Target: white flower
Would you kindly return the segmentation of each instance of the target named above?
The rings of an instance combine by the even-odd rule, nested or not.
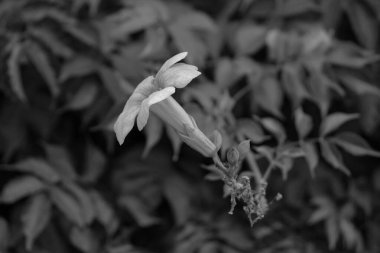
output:
[[[174,93],[176,88],[183,88],[195,78],[201,74],[195,66],[178,62],[187,57],[187,51],[174,56],[165,62],[157,73],[155,77],[149,76],[140,83],[128,100],[122,112],[119,116],[114,126],[114,131],[121,146],[125,138],[134,126],[135,119],[137,118],[137,128],[141,131],[147,123],[149,116],[149,112],[151,111],[173,128],[174,128],[184,142],[205,156],[211,157],[216,153],[220,146],[221,142],[220,137],[215,134],[217,146],[200,131],[194,120],[171,95]]]

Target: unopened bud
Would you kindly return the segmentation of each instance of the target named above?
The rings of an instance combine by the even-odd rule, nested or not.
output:
[[[239,160],[239,150],[238,152],[237,148],[234,147],[230,149],[227,154],[227,161],[231,164],[236,164]]]

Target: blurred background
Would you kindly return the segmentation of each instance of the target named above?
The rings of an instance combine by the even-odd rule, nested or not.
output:
[[[380,83],[379,44],[380,0],[187,0],[0,0],[0,252],[64,253],[69,252],[141,253],[146,252],[198,253],[283,252],[294,253],[349,252],[380,253],[380,130]],[[267,182],[265,217],[251,226],[239,200],[233,215],[228,214],[230,207],[230,189],[205,166],[213,163],[179,141],[175,133],[157,118],[151,117],[144,131],[132,130],[122,146],[118,146],[113,129],[113,123],[137,84],[147,76],[155,73],[166,59],[182,51],[190,52],[185,62],[198,66],[203,75],[175,94],[175,98],[195,119],[199,127],[208,135],[217,129],[224,137],[220,155],[224,161],[229,150],[245,140],[250,140],[249,160],[241,162],[240,175],[253,176],[257,167]],[[282,193],[283,200],[274,200],[277,193]]]

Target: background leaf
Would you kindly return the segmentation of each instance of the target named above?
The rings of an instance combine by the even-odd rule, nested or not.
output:
[[[23,86],[20,68],[21,63],[21,59],[23,52],[23,47],[21,43],[16,43],[13,47],[7,63],[8,67],[8,72],[11,83],[11,87],[20,100],[25,101],[27,100],[26,95]]]
[[[50,219],[51,213],[51,206],[50,201],[44,193],[39,194],[35,195],[30,199],[28,204],[24,211],[22,217],[23,229],[23,233],[26,238],[26,249],[31,250],[33,246],[35,239],[38,237],[48,224]]]
[[[327,116],[324,120],[321,126],[321,135],[323,136],[327,135],[335,130],[345,123],[354,119],[358,118],[358,114],[351,114],[339,113],[335,113]]]
[[[358,135],[353,133],[345,132],[336,136],[336,138],[332,139],[333,142],[340,147],[353,155],[368,155],[378,157],[380,156],[380,152],[378,152],[374,150],[369,146],[367,142]]]
[[[56,76],[55,72],[50,63],[48,57],[41,47],[39,46],[35,43],[28,43],[25,47],[25,52],[28,56],[30,60],[36,68],[40,73],[44,79],[49,88],[50,91],[53,96],[57,96],[59,92]]]
[[[295,122],[296,128],[300,138],[303,138],[307,136],[310,132],[312,128],[313,123],[311,117],[304,113],[301,107],[295,111]]]
[[[12,203],[19,200],[23,198],[34,194],[35,193],[45,189],[46,185],[40,180],[32,176],[23,176],[15,179],[6,184],[2,190],[0,197],[0,201],[7,203]]]

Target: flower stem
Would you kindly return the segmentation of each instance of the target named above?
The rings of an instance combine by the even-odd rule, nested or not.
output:
[[[264,181],[267,181],[270,175],[270,174],[274,168],[275,167],[275,163],[273,162],[271,163],[270,163],[266,170],[264,175],[263,178]]]
[[[258,166],[255,160],[254,156],[250,151],[247,155],[246,159],[248,163],[249,167],[250,167],[254,174],[255,182],[256,180],[256,185],[259,186],[264,182],[262,181],[267,181],[265,180],[267,179],[263,178],[261,171],[260,171]]]
[[[217,153],[213,156],[213,158],[214,164],[220,169],[221,169],[224,174],[228,173],[227,172],[227,169],[223,164],[221,161],[221,160]]]

